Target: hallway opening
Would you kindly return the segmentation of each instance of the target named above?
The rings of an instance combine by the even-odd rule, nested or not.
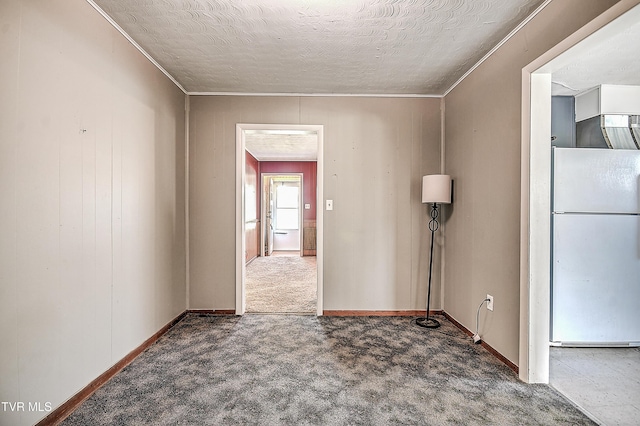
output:
[[[237,172],[236,187],[236,314],[253,313],[289,313],[322,315],[322,207],[322,135],[322,125],[276,125],[238,124],[236,135]]]
[[[315,192],[315,172],[316,162],[309,162],[297,165],[292,162],[260,162],[258,168],[268,170],[282,170],[282,173],[260,173],[259,203],[260,219],[260,246],[255,256],[247,262],[245,279],[246,313],[285,313],[312,314],[316,312],[317,298],[317,279],[315,209],[312,210],[310,200]],[[292,169],[303,170],[303,173],[285,173]],[[249,143],[248,151],[250,156],[251,143]]]

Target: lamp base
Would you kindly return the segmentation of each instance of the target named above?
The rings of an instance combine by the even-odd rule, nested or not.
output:
[[[432,318],[420,318],[416,319],[416,324],[421,327],[428,328],[436,328],[440,327],[441,324],[436,320]]]

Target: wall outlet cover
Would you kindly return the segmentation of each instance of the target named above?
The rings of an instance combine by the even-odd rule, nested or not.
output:
[[[494,303],[493,296],[487,294],[486,298],[489,299],[487,303],[487,309],[491,311],[495,310],[494,309]]]

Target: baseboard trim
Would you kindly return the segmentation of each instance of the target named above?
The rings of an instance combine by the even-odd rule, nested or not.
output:
[[[499,352],[482,340],[480,344],[483,347],[498,359],[506,365],[518,375],[519,373],[519,367],[505,357]],[[466,334],[471,337],[475,334],[468,329],[452,317],[452,316],[445,312],[442,314],[452,323]]]
[[[425,316],[426,310],[323,310],[323,316],[419,316]],[[439,315],[443,313],[441,310],[430,310],[430,315]]]
[[[59,424],[78,408],[79,406],[103,385],[124,368],[128,365],[145,350],[158,340],[163,335],[182,319],[184,318],[188,311],[184,311],[154,334],[140,345],[78,392],[35,425],[38,426],[54,426]]]
[[[189,313],[198,314],[221,315],[235,315],[235,310],[186,310],[179,315],[119,361],[99,376],[36,424],[36,426],[56,426],[65,419],[87,399],[114,376],[123,369],[173,327]],[[325,310],[322,315],[330,316],[424,316],[426,311],[422,310],[373,311],[369,310]],[[483,341],[479,344],[519,375],[519,367]],[[474,334],[443,310],[430,310],[429,315],[441,315],[470,337]]]
[[[188,310],[187,312],[189,313],[207,315],[235,315],[235,310],[216,310],[198,309],[194,309],[192,310]]]

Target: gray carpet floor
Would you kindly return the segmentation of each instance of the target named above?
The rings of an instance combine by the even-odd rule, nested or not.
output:
[[[247,266],[245,280],[246,312],[253,313],[315,313],[317,308],[317,270],[315,256],[305,257],[295,255],[291,256],[279,256],[257,257]]]
[[[408,317],[326,317],[283,315],[212,316],[189,314],[164,336],[101,388],[64,421],[63,425],[432,425],[590,425],[595,424],[550,386],[523,384],[514,373],[445,319],[440,329],[428,330],[413,325]]]

